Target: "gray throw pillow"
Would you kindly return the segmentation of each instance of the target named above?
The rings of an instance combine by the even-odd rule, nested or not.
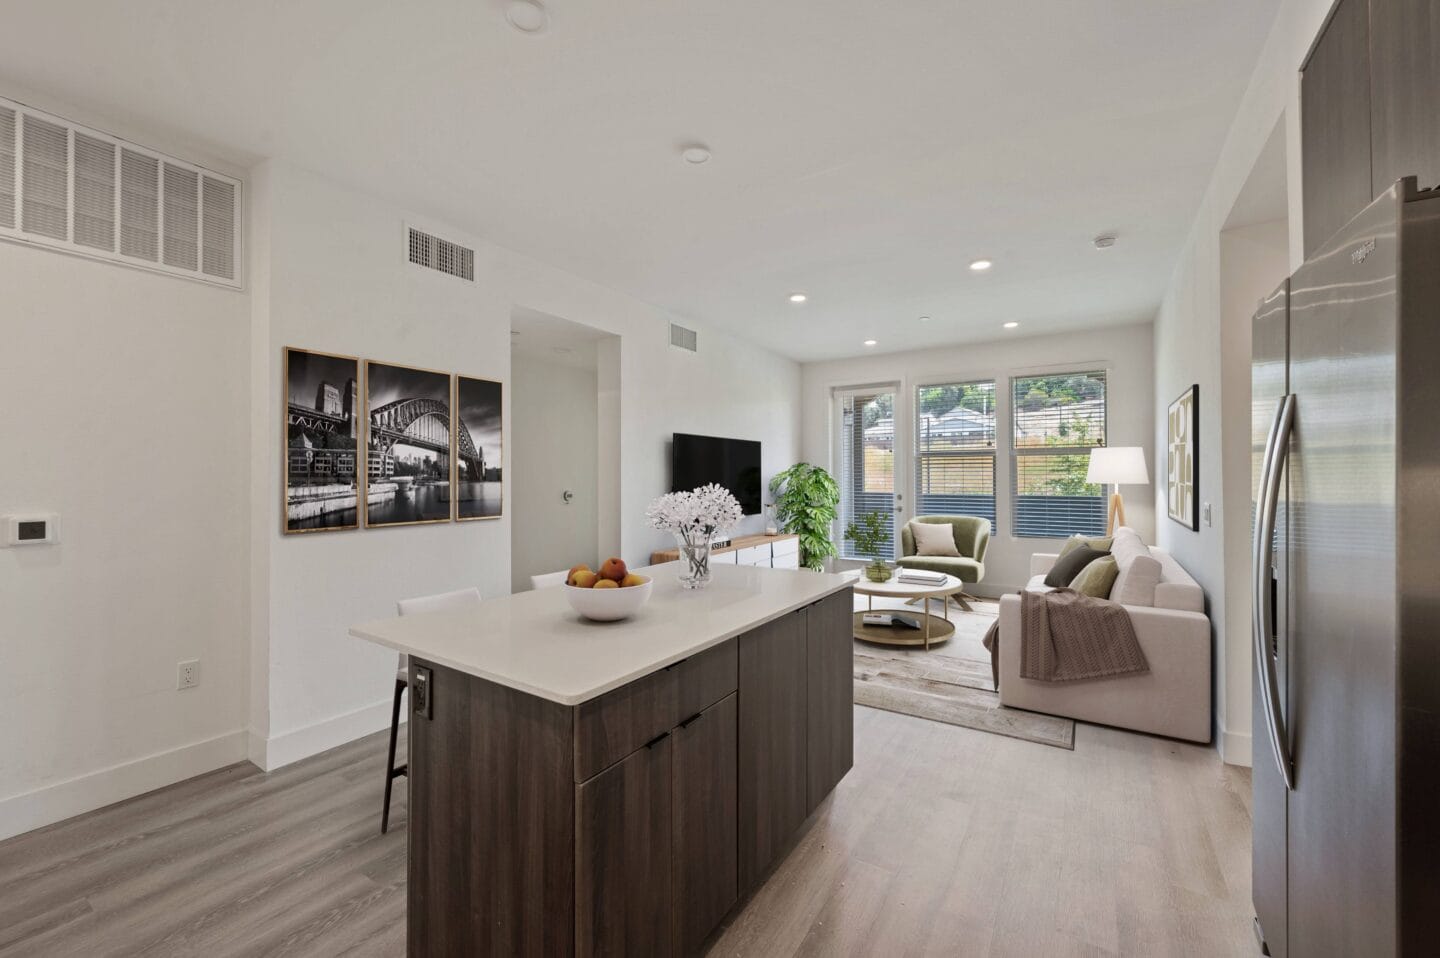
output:
[[[1052,566],[1044,581],[1047,586],[1054,588],[1068,587],[1084,568],[1097,559],[1107,556],[1108,552],[1098,550],[1085,543],[1080,543],[1062,555]]]

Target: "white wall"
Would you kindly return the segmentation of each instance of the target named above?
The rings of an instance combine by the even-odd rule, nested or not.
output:
[[[247,649],[247,294],[9,243],[0,245],[0,284],[5,302],[0,350],[0,514],[32,509],[61,515],[59,544],[0,550],[0,838],[244,758]],[[202,687],[177,692],[177,661],[201,659]]]
[[[283,347],[296,346],[504,381],[509,381],[509,310],[495,279],[491,256],[481,249],[473,283],[410,265],[404,258],[404,225],[408,220],[458,239],[466,238],[457,228],[416,221],[401,210],[307,172],[272,161],[253,177],[257,222],[267,225],[268,289],[255,291],[254,345],[268,365],[261,419],[253,424],[256,460],[269,463],[253,506],[260,545],[267,556],[268,732],[251,758],[270,769],[387,725],[395,654],[350,638],[345,628],[356,621],[393,615],[397,599],[476,585],[487,596],[509,594],[511,519],[285,536],[280,519],[283,445]],[[512,484],[507,470],[504,493],[508,498]]]
[[[558,571],[582,562],[595,566],[606,557],[598,554],[598,393],[596,369],[548,362],[512,354],[510,399],[512,429],[507,435],[507,457],[514,481],[511,486],[512,548],[512,590],[528,590],[530,575]],[[562,495],[567,489],[574,496],[567,504]]]
[[[1249,764],[1251,730],[1247,721],[1249,688],[1249,629],[1234,629],[1225,599],[1243,602],[1247,593],[1227,588],[1226,541],[1240,525],[1227,520],[1232,512],[1244,510],[1248,538],[1249,495],[1227,497],[1220,484],[1205,481],[1205,475],[1224,475],[1225,467],[1204,450],[1239,449],[1227,440],[1233,429],[1249,434],[1249,415],[1225,417],[1221,402],[1224,383],[1249,379],[1236,368],[1243,358],[1223,345],[1236,340],[1224,334],[1221,239],[1228,218],[1277,123],[1284,122],[1288,181],[1288,266],[1292,269],[1303,261],[1302,242],[1298,70],[1331,5],[1331,0],[1284,0],[1232,127],[1157,316],[1154,337],[1156,445],[1164,446],[1164,408],[1191,382],[1201,386],[1202,500],[1211,501],[1215,524],[1194,532],[1168,522],[1159,523],[1159,544],[1173,552],[1205,589],[1217,634],[1216,696],[1222,757],[1237,764]],[[1163,485],[1156,485],[1156,502],[1163,515]],[[1275,274],[1270,289],[1284,277]]]
[[[269,695],[252,703],[252,760],[271,769],[387,726],[394,655],[347,637],[346,627],[365,618],[390,615],[398,598],[475,585],[488,597],[507,593],[512,588],[511,545],[517,518],[512,507],[497,521],[286,536],[280,532],[282,348],[293,345],[496,379],[507,382],[505,432],[513,443],[518,388],[510,367],[511,306],[522,305],[619,335],[621,377],[618,407],[621,458],[618,523],[599,522],[601,537],[619,538],[621,556],[638,565],[664,537],[644,528],[644,507],[669,484],[663,448],[672,431],[704,431],[763,440],[767,474],[792,462],[798,448],[799,366],[730,336],[703,333],[698,356],[668,346],[668,317],[656,309],[538,262],[476,241],[457,226],[419,221],[399,208],[281,163],[269,161],[253,175],[257,222],[269,230],[256,240],[269,265],[256,289],[251,346],[257,363],[267,368],[252,424],[255,460],[268,462],[262,483],[252,490],[257,549],[263,553],[268,593],[264,625],[251,640]],[[404,259],[403,224],[409,221],[477,248],[475,283],[410,266]],[[505,501],[515,503],[517,472],[505,470]],[[597,498],[615,495],[598,482]]]
[[[497,268],[509,302],[620,336],[619,343],[601,343],[602,406],[614,409],[613,385],[605,374],[607,349],[620,349],[618,413],[621,474],[619,530],[607,530],[604,508],[601,513],[600,551],[617,551],[630,565],[646,563],[652,550],[674,547],[673,538],[645,527],[644,512],[652,498],[669,490],[669,439],[677,431],[761,441],[764,481],[795,462],[800,454],[800,365],[739,339],[681,318],[683,323],[699,330],[697,354],[669,346],[668,313],[509,250],[497,249]],[[747,517],[738,532],[763,532],[764,516]],[[609,545],[618,531],[618,551]]]
[[[898,382],[897,421],[911,423],[914,387],[927,383],[995,378],[997,382],[997,411],[1002,430],[1009,421],[1008,377],[1048,371],[1108,369],[1108,443],[1115,446],[1132,445],[1146,447],[1153,482],[1158,466],[1153,438],[1152,328],[1147,324],[1039,337],[1020,336],[941,349],[858,357],[847,360],[806,364],[803,368],[804,460],[834,470],[831,391],[837,387]],[[1029,554],[1056,550],[1059,540],[1014,537],[1011,533],[1008,491],[1012,487],[1007,435],[999,437],[996,462],[997,524],[987,556],[985,581],[975,592],[995,596],[1022,587],[1028,579]],[[1127,521],[1148,541],[1154,541],[1155,521],[1151,498],[1143,488],[1125,488]],[[905,489],[907,502],[914,491]]]

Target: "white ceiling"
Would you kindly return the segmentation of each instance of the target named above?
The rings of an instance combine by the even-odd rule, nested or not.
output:
[[[1017,319],[1026,333],[1143,320],[1156,308],[1278,0],[708,0],[549,0],[550,28],[539,36],[522,35],[505,24],[502,0],[126,0],[6,3],[0,42],[0,83],[18,84],[167,136],[181,136],[236,159],[280,156],[665,308],[683,320],[724,327],[800,360],[856,354],[867,337],[882,351],[1001,336],[1000,321]],[[700,168],[679,161],[680,144],[706,142],[715,158]],[[1089,241],[1102,230],[1119,233],[1119,245],[1102,254]],[[965,265],[980,255],[997,261],[989,275],[972,274]],[[792,289],[811,295],[804,307],[785,301]]]

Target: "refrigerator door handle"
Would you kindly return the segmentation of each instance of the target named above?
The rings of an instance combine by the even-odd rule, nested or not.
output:
[[[1273,640],[1275,592],[1269,587],[1272,576],[1271,545],[1275,532],[1279,495],[1293,427],[1296,397],[1288,393],[1280,399],[1262,459],[1258,507],[1253,544],[1252,633],[1265,720],[1272,748],[1287,790],[1294,790],[1293,763],[1288,751],[1288,731],[1280,709],[1276,663],[1270,652]]]

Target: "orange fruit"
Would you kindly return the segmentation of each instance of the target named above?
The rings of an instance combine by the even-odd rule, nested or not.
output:
[[[612,589],[619,588],[619,584],[615,581],[611,579],[602,578],[594,583],[593,588],[598,589]]]

